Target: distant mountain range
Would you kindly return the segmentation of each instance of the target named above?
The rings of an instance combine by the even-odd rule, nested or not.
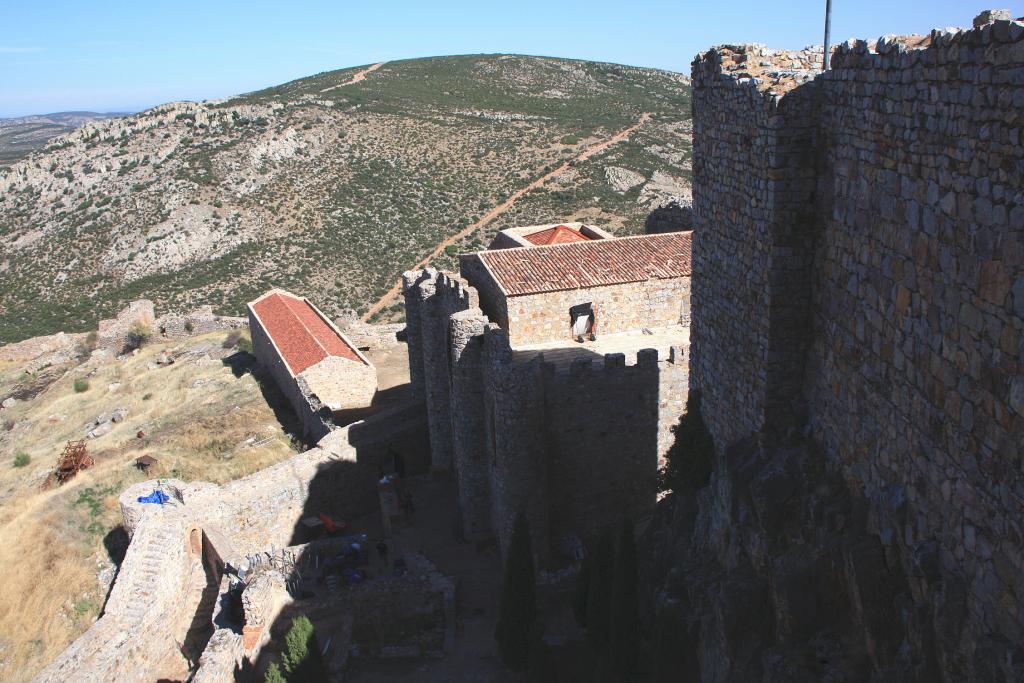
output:
[[[0,166],[10,165],[26,156],[32,151],[41,147],[53,138],[67,133],[87,123],[125,116],[128,112],[102,113],[79,111],[6,118],[0,118]]]
[[[400,274],[445,245],[430,265],[457,269],[456,253],[486,246],[496,229],[579,219],[618,234],[642,231],[649,211],[665,199],[689,193],[691,139],[689,82],[682,74],[613,64],[515,55],[467,55],[399,61],[327,72],[222,101],[169,103],[140,113],[97,121],[83,118],[112,116],[70,113],[3,122],[0,136],[32,136],[20,131],[35,125],[37,140],[64,132],[0,171],[0,343],[60,331],[90,330],[133,298],[150,297],[162,311],[211,304],[218,313],[242,315],[245,303],[275,284],[311,298],[330,316],[351,308],[363,314],[379,301],[377,320],[393,320],[402,314],[400,303],[387,295]],[[469,229],[494,210],[501,214],[478,229]],[[510,207],[505,200],[529,187]],[[627,140],[614,138],[628,128]]]

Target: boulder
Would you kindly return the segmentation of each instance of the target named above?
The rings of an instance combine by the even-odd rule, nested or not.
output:
[[[109,433],[113,428],[113,423],[108,421],[99,424],[87,432],[87,438],[94,439]]]

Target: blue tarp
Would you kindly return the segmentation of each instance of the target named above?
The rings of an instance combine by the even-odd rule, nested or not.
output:
[[[142,503],[151,503],[163,505],[165,503],[169,501],[169,497],[160,490],[154,490],[152,493],[146,496],[137,497],[137,502]]]

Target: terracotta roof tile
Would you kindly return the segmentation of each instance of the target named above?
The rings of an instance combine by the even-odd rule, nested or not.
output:
[[[650,279],[662,279],[691,276],[692,231],[657,235],[647,235],[607,240],[595,240],[535,247],[522,247],[481,252],[477,254],[488,268],[507,296],[514,296],[642,281]]]
[[[585,235],[564,225],[560,225],[553,228],[550,228],[526,235],[523,235],[524,239],[538,246],[545,245],[592,241]]]
[[[336,356],[362,363],[364,362],[357,353],[320,315],[306,300],[281,292],[274,292],[256,301],[252,306],[259,317],[266,331],[280,350],[293,375],[297,375],[329,356]]]

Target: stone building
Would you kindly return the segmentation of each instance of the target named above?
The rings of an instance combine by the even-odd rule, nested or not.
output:
[[[461,277],[428,269],[404,274],[410,372],[415,395],[426,402],[433,469],[454,472],[458,485],[461,532],[471,541],[496,537],[504,549],[517,511],[528,514],[538,558],[549,567],[571,559],[580,540],[625,517],[638,521],[649,516],[655,503],[657,467],[672,438],[671,430],[684,409],[688,375],[689,279],[690,234],[576,241],[487,251],[460,256]]]
[[[764,622],[777,624],[770,638],[749,631],[742,651],[809,631],[827,613],[833,630],[852,623],[868,645],[864,659],[876,680],[1020,680],[1024,613],[1024,287],[1024,21],[980,16],[974,29],[842,43],[832,54],[830,71],[818,73],[822,54],[790,52],[755,46],[719,46],[699,56],[693,64],[694,198],[692,383],[703,393],[703,411],[720,452],[705,529],[730,529],[704,545],[722,561],[722,576],[743,570],[746,604],[765,604]],[[810,439],[812,457],[842,479],[855,502],[845,504],[846,528],[865,528],[856,546],[828,549],[830,514],[817,515],[840,498],[808,505],[799,535],[803,565],[782,561],[790,548],[766,534],[743,545],[752,527],[772,519],[766,500],[796,512],[826,480],[772,479],[749,484],[756,516],[742,522],[722,516],[741,507],[739,493],[763,462],[797,471],[785,451],[798,439]],[[708,650],[705,673],[717,680],[755,675],[722,647]],[[747,465],[732,461],[753,434],[764,451]],[[726,612],[709,605],[705,635],[729,632],[729,625],[711,625]],[[785,590],[792,583],[806,587],[799,602]]]
[[[568,340],[599,333],[608,334],[680,324],[689,320],[690,257],[691,232],[652,236],[636,236],[617,239],[584,240],[470,253],[460,255],[460,272],[481,294],[480,305],[486,315],[506,330],[513,345]]]
[[[342,411],[356,411],[370,406],[377,389],[376,370],[366,358],[325,315],[309,301],[279,289],[273,289],[247,305],[254,353],[261,365],[269,371],[275,382],[288,399],[302,422],[304,437],[315,442],[334,426],[334,415]]]

